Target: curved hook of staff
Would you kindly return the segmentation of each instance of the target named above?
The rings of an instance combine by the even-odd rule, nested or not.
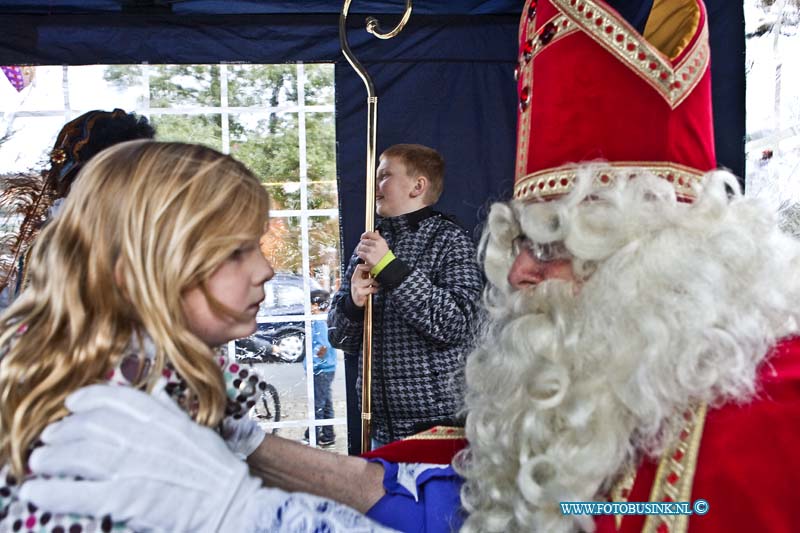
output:
[[[366,197],[365,216],[365,229],[371,232],[374,228],[375,202],[375,170],[377,119],[377,107],[378,101],[372,81],[366,70],[352,52],[347,41],[346,22],[351,0],[345,0],[339,22],[339,34],[340,46],[345,57],[364,83],[368,92],[367,103]],[[371,451],[371,367],[372,345],[372,298],[369,294],[364,309],[364,322],[362,352],[362,403],[361,452]],[[389,32],[382,32],[378,20],[374,17],[367,17],[366,22],[366,31],[381,39],[389,39],[400,33],[410,18],[412,9],[412,0],[406,0],[405,12],[397,26]]]
[[[400,33],[410,19],[412,8],[412,0],[406,0],[406,5],[405,10],[401,19],[398,23],[395,28],[390,31],[385,33],[381,31],[379,21],[374,17],[368,17],[366,20],[366,31],[374,35],[380,39],[391,39]]]
[[[352,0],[345,0],[339,21],[339,34],[340,46],[346,59],[361,78],[366,86],[369,98],[375,96],[374,88],[372,81],[363,65],[357,59],[350,48],[347,40],[346,25],[346,20]],[[380,39],[391,39],[400,33],[410,19],[412,8],[412,0],[406,0],[404,13],[401,19],[395,27],[390,32],[382,32],[378,19],[371,16],[366,18],[366,31],[374,35]]]

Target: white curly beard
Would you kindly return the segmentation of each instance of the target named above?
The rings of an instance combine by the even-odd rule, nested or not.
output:
[[[705,193],[693,205],[678,203],[661,179],[642,176],[600,191],[580,187],[568,198],[543,204],[500,204],[493,207],[482,242],[488,285],[485,296],[489,316],[480,343],[467,360],[467,435],[470,445],[455,464],[465,478],[461,501],[469,515],[462,531],[530,531],[563,532],[594,529],[591,517],[562,516],[558,501],[590,501],[603,496],[620,472],[646,455],[657,457],[674,436],[668,420],[697,400],[716,405],[729,401],[745,401],[756,392],[756,369],[776,339],[796,330],[800,320],[794,308],[800,292],[797,276],[786,273],[800,266],[799,243],[777,231],[774,214],[742,196],[728,200],[724,188],[732,176],[710,176]],[[585,280],[581,284],[547,280],[529,292],[514,291],[506,280],[513,259],[509,254],[511,240],[521,232],[541,241],[563,239],[575,257],[573,267]]]

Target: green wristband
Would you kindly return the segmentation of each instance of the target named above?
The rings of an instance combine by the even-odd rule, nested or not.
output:
[[[396,258],[392,251],[390,249],[377,264],[370,270],[370,274],[374,277],[380,274],[380,272],[384,270],[384,268]]]

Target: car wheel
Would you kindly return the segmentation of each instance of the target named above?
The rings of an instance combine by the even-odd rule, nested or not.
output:
[[[267,343],[259,343],[254,340],[253,336],[237,340],[235,346],[235,357],[237,362],[248,363],[260,363],[265,361],[272,347]]]
[[[275,348],[273,355],[282,362],[293,363],[303,360],[305,353],[305,334],[298,332],[288,332],[278,337],[275,342]]]

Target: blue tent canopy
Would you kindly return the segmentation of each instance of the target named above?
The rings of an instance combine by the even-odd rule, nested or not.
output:
[[[63,0],[42,1],[38,0],[9,0],[0,3],[0,13],[27,13],[46,14],[69,13],[120,13],[126,10],[149,10],[153,12],[168,10],[175,15],[203,14],[207,15],[234,14],[302,14],[339,13],[343,2],[326,0],[306,0],[272,1],[268,2],[257,0],[144,0],[95,0],[91,1]],[[471,15],[502,14],[518,15],[521,8],[521,3],[513,0],[461,0],[454,2],[419,0],[414,2],[414,13],[419,14],[467,14]],[[402,12],[403,2],[399,0],[389,1],[378,1],[373,0],[353,3],[351,10],[373,14]]]

